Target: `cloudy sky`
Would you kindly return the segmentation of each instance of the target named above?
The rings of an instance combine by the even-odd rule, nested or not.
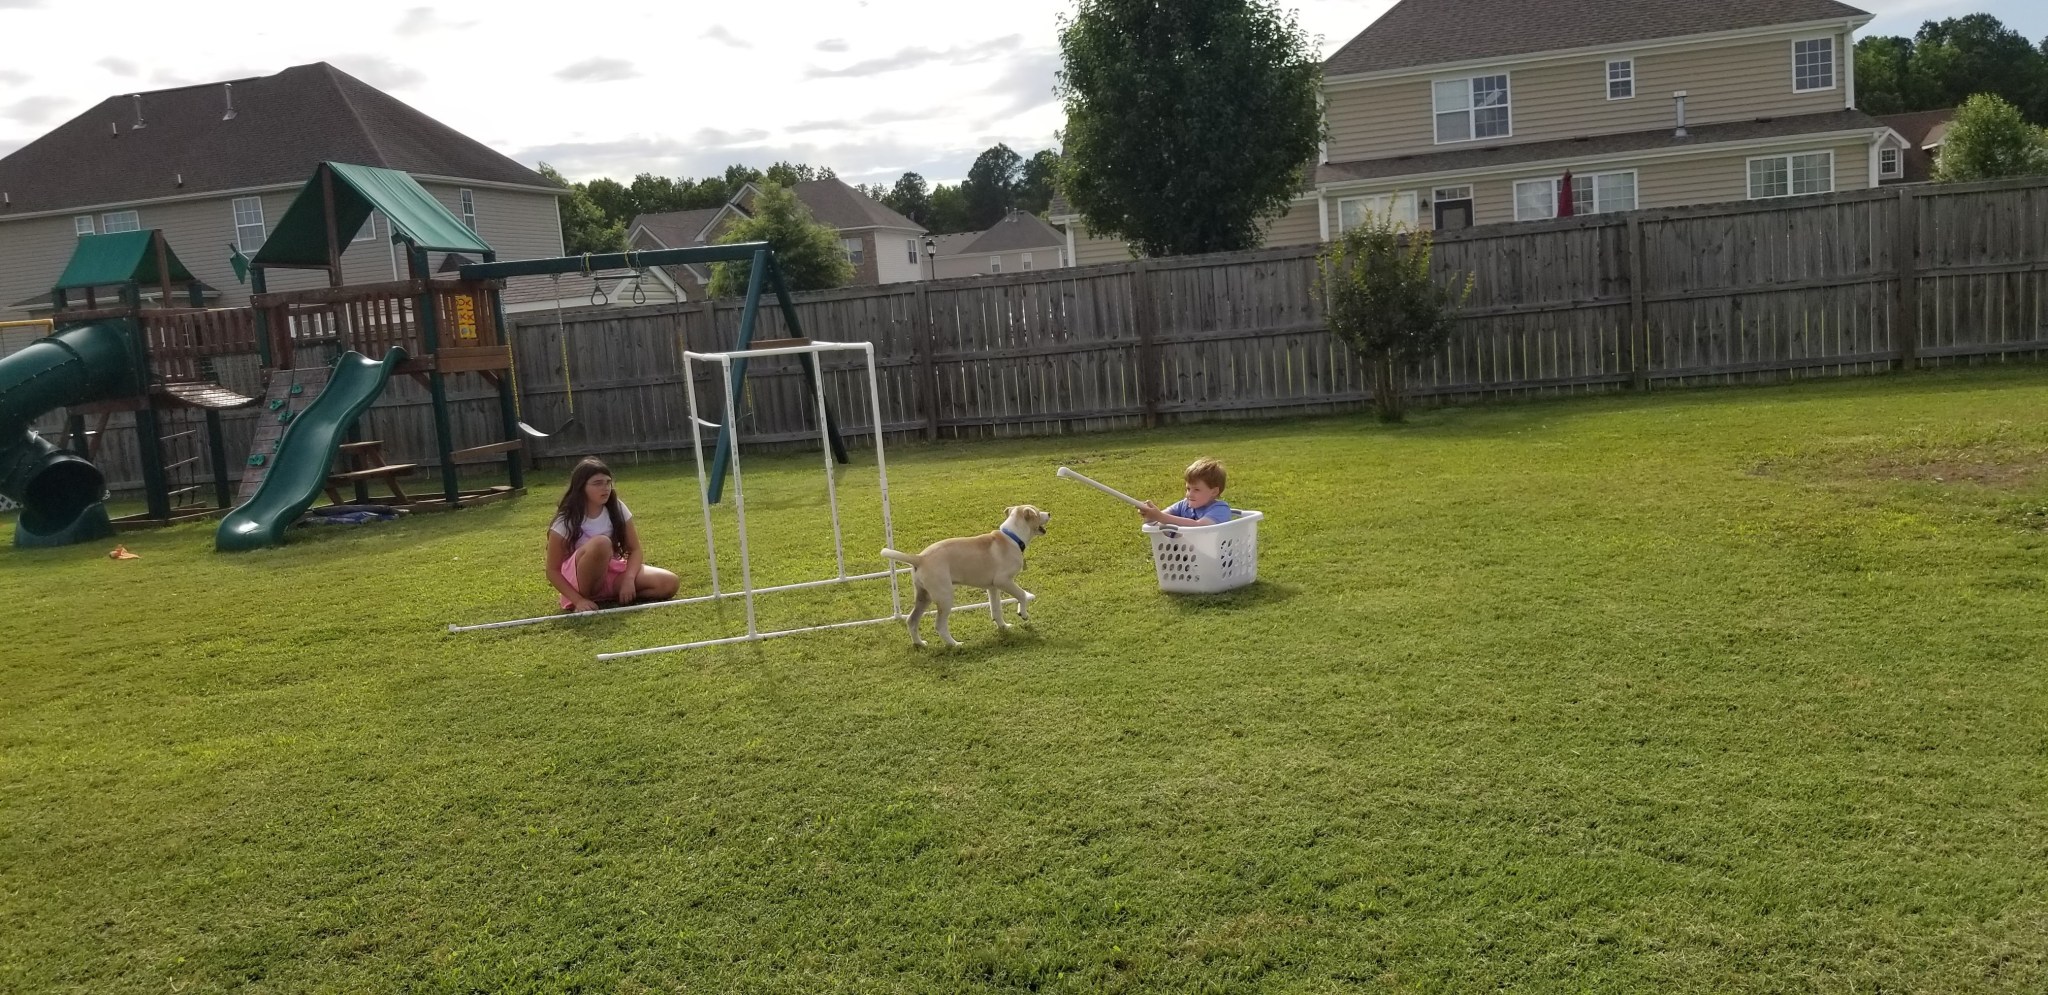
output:
[[[1052,144],[1062,119],[1052,95],[1058,17],[1072,0],[770,0],[766,2],[502,2],[426,7],[413,0],[358,0],[336,5],[208,0],[169,4],[96,0],[0,0],[0,155],[9,152],[110,95],[267,74],[292,65],[326,60],[529,165],[545,160],[573,178],[653,172],[698,177],[737,161],[763,166],[780,158],[834,166],[849,181],[890,180],[909,169],[936,180],[958,180],[981,149],[1002,141],[1026,155]],[[2048,35],[2048,4],[2032,0],[1850,0],[1879,15],[1869,31],[1910,35],[1922,19],[1986,9],[2036,40]],[[1293,0],[1304,26],[1330,53],[1369,23],[1393,0]]]

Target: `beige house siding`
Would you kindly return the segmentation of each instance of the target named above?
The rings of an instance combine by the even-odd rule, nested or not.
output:
[[[1076,220],[1065,225],[1072,233],[1074,265],[1083,266],[1132,261],[1132,256],[1126,243],[1120,239],[1097,238],[1090,234],[1084,221]]]
[[[992,266],[992,260],[1000,260],[1000,273],[1007,275],[1029,271],[1033,272],[1059,268],[1064,246],[1054,245],[1025,250],[1021,249],[994,253],[965,253],[940,256],[936,262],[937,275],[940,279],[994,274],[999,271]],[[1107,243],[1122,252],[1122,243]],[[1028,254],[1030,258],[1028,268],[1025,258]]]
[[[1318,223],[1316,201],[1296,201],[1286,214],[1272,222],[1266,233],[1265,245],[1274,247],[1317,243],[1321,241],[1321,231]]]
[[[162,228],[171,246],[194,275],[221,292],[220,307],[247,304],[250,287],[235,281],[227,248],[237,239],[231,196],[136,206],[141,228]],[[15,221],[0,221],[0,313],[10,318],[27,317],[27,310],[10,307],[14,302],[46,292],[61,273],[76,245],[72,214]],[[505,260],[562,255],[561,238],[552,195],[474,188],[479,232]],[[343,272],[348,284],[392,280],[394,254],[387,224],[377,217],[374,238],[365,230],[362,238],[343,247]],[[268,278],[268,288],[278,291],[314,288],[326,285],[326,273],[308,270],[272,270]],[[298,191],[298,187],[250,194],[262,198],[266,235],[280,221]],[[458,186],[422,184],[459,216]],[[530,277],[511,289],[532,291]],[[397,259],[397,272],[403,277],[404,259]]]
[[[1695,125],[1841,110],[1846,104],[1846,61],[1851,48],[1847,34],[1836,34],[1836,87],[1799,93],[1793,89],[1792,47],[1794,40],[1817,35],[1789,34],[1725,45],[1613,53],[1406,77],[1375,84],[1327,88],[1326,110],[1330,133],[1328,162],[1340,162],[1396,155],[1422,154],[1478,145],[1496,145],[1648,130],[1675,124],[1672,91],[1686,90],[1688,122]],[[1503,72],[1509,72],[1512,133],[1510,137],[1439,145],[1435,141],[1431,80]],[[1606,98],[1606,62],[1622,58],[1634,58],[1636,97],[1611,101]]]
[[[1483,225],[1515,222],[1513,192],[1516,181],[1561,175],[1569,167],[1574,174],[1603,173],[1632,170],[1637,173],[1637,207],[1652,208],[1747,200],[1748,160],[1760,156],[1828,150],[1834,151],[1835,191],[1867,189],[1870,147],[1865,143],[1839,145],[1793,140],[1764,147],[1708,152],[1697,156],[1618,161],[1598,164],[1536,163],[1511,173],[1469,177],[1445,176],[1398,181],[1394,184],[1332,190],[1329,199],[1331,233],[1339,231],[1340,202],[1351,197],[1416,190],[1419,200],[1427,201],[1436,187],[1472,185],[1475,202],[1475,223]],[[1423,224],[1431,221],[1432,209],[1421,208]]]

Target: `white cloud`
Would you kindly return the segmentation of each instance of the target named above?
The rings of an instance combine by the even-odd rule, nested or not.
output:
[[[733,48],[742,49],[752,49],[754,44],[739,37],[722,25],[714,25],[705,32],[705,37]]]
[[[453,22],[442,20],[432,7],[416,7],[408,10],[395,30],[400,37],[414,37],[438,31],[462,30],[472,27],[478,22],[473,21]]]
[[[45,95],[37,95],[19,100],[0,108],[0,116],[25,125],[41,125],[51,120],[61,110],[71,105],[72,101],[65,97]]]
[[[629,61],[605,57],[594,57],[567,66],[555,72],[555,78],[569,82],[608,82],[636,78],[642,75]]]
[[[140,74],[140,67],[131,60],[110,56],[99,60],[94,64],[116,75],[123,77],[134,77]]]

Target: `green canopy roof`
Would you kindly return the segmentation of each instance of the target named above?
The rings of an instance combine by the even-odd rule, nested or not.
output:
[[[160,278],[152,241],[157,232],[152,229],[116,233],[79,236],[73,255],[53,289],[66,290],[108,286],[134,282],[155,286]],[[170,279],[173,283],[186,284],[196,279],[177,257],[166,241],[164,248]]]
[[[257,265],[323,266],[329,263],[322,176],[330,172],[333,177],[337,245],[347,246],[373,211],[380,212],[390,221],[395,237],[431,251],[490,253],[491,248],[405,172],[353,164],[324,162],[304,186],[252,261]]]

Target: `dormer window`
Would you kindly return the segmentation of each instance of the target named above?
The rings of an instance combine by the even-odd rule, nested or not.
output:
[[[1794,87],[1796,92],[1806,92],[1830,90],[1836,86],[1835,53],[1835,38],[1830,37],[1796,40],[1793,44]]]
[[[1896,178],[1902,175],[1902,168],[1901,149],[1888,145],[1880,149],[1879,156],[1880,176],[1886,178]]]
[[[1436,81],[1433,85],[1435,124],[1435,141],[1440,144],[1509,136],[1511,132],[1511,111],[1509,75],[1500,74]]]

